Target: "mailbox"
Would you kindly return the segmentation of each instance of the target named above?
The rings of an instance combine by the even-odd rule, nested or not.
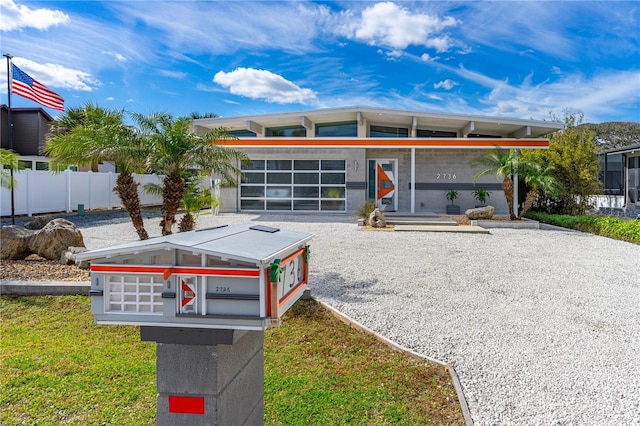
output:
[[[263,330],[279,324],[281,315],[303,294],[308,282],[309,241],[313,235],[247,223],[199,230],[150,239],[82,253],[76,255],[77,261],[90,261],[91,281],[91,308],[95,321],[100,324],[121,324],[145,326],[209,329]]]

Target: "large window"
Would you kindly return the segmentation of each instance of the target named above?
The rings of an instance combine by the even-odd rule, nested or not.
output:
[[[421,129],[417,129],[416,136],[419,138],[456,138],[457,134],[456,132]]]
[[[306,128],[300,125],[295,126],[291,126],[265,128],[265,137],[306,137]]]
[[[240,210],[305,211],[346,211],[346,160],[252,160],[250,165],[243,166],[244,177],[240,187]]]
[[[604,189],[604,194],[609,195],[623,195],[624,163],[624,157],[620,152],[615,154],[605,154],[601,156],[600,169],[600,179],[603,183]]]
[[[374,138],[378,137],[379,138],[385,138],[383,137],[394,138],[398,137],[401,138],[407,138],[409,133],[408,132],[408,128],[388,127],[384,126],[380,126],[370,125],[370,137]]]
[[[316,124],[315,128],[317,137],[357,137],[357,122],[353,121],[353,122],[322,123]]]

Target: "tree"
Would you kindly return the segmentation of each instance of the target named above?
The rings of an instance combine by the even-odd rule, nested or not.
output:
[[[221,175],[224,179],[232,180],[241,173],[239,166],[240,162],[248,161],[248,157],[243,153],[219,145],[217,141],[234,138],[224,129],[220,128],[212,130],[201,136],[195,135],[191,130],[192,119],[187,117],[174,119],[169,113],[155,113],[147,116],[137,113],[132,115],[148,145],[150,149],[148,163],[152,171],[164,176],[162,182],[162,219],[160,225],[162,229],[162,236],[171,234],[177,212],[181,205],[186,189],[186,183],[183,176],[187,170],[196,169]]]
[[[514,191],[514,186],[513,177],[517,167],[517,162],[515,154],[513,150],[506,150],[496,147],[494,149],[475,159],[470,162],[470,167],[485,167],[475,175],[474,182],[477,182],[480,177],[489,173],[495,173],[498,178],[502,179],[502,186],[506,201],[508,206],[510,219],[513,220],[517,219],[515,214],[513,205]]]
[[[148,234],[144,226],[138,191],[138,184],[133,178],[133,173],[144,172],[147,149],[135,129],[124,124],[124,111],[105,109],[89,102],[82,107],[68,108],[62,116],[54,121],[50,135],[45,147],[45,153],[52,158],[52,165],[55,167],[60,165],[65,166],[70,164],[93,165],[103,161],[113,162],[119,173],[114,190],[118,195],[123,206],[129,215],[140,240],[148,239]]]
[[[597,156],[597,146],[594,140],[595,136],[594,132],[585,126],[579,126],[583,117],[572,113],[567,113],[564,119],[565,129],[552,134],[550,138],[549,149],[526,153],[522,153],[524,158],[530,159],[535,158],[545,166],[551,166],[553,170],[553,175],[564,190],[560,195],[543,194],[539,204],[546,210],[553,213],[574,214],[584,214],[590,207],[590,199],[597,191],[600,186],[598,176],[600,165]]]
[[[634,122],[606,122],[595,124],[580,124],[576,126],[580,131],[584,127],[594,132],[594,136],[595,142],[600,152],[608,149],[619,148],[640,143],[640,123]]]
[[[193,230],[195,227],[196,216],[201,209],[212,204],[212,196],[210,188],[202,186],[205,176],[206,175],[189,174],[186,178],[186,187],[185,194],[182,200],[182,206],[184,213],[181,219],[178,228],[179,232],[187,232]]]
[[[0,186],[9,189],[15,189],[16,183],[12,173],[13,172],[18,170],[20,164],[18,155],[14,151],[2,148],[0,148],[0,165],[2,165],[2,168],[0,168]]]
[[[561,186],[553,175],[553,166],[549,165],[544,165],[536,161],[522,161],[519,163],[518,174],[523,176],[524,181],[529,188],[519,218],[522,218],[538,198],[541,191],[551,196],[555,196],[559,194],[561,190]]]

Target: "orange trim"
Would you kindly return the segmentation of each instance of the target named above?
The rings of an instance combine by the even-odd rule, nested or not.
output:
[[[248,138],[244,139],[218,141],[220,145],[250,147],[374,147],[397,148],[405,147],[452,148],[492,148],[496,146],[504,148],[533,147],[547,148],[549,144],[549,139],[477,139],[473,138],[441,139],[435,138],[413,139],[404,138],[400,139],[383,138],[377,139],[366,138],[348,139],[325,139],[315,138],[295,139],[291,138],[275,139],[265,139]]]
[[[304,253],[306,249],[304,248],[302,248],[290,255],[286,258],[282,260],[280,265],[282,266],[288,263],[293,259],[301,254],[303,254]]]
[[[168,279],[169,276],[175,273],[183,274],[206,275],[236,276],[249,277],[260,277],[260,269],[241,269],[219,268],[195,267],[174,267],[158,266],[136,265],[97,265],[93,264],[91,267],[91,272],[112,273],[142,273],[163,274],[164,279]]]
[[[289,299],[290,299],[300,286],[308,284],[307,283],[307,282],[304,278],[303,280],[289,291],[286,296],[279,300],[279,306],[282,306]]]

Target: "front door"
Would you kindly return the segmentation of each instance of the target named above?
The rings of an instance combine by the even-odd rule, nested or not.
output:
[[[368,184],[369,198],[375,200],[377,206],[384,211],[397,211],[397,159],[369,159],[368,164]]]

